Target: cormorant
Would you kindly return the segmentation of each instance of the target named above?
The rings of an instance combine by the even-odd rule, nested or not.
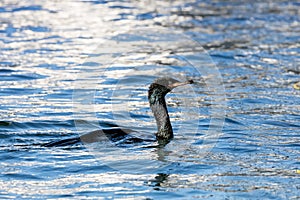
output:
[[[181,82],[172,78],[164,77],[155,80],[150,86],[148,92],[148,99],[150,106],[155,118],[157,126],[157,132],[155,133],[156,139],[159,144],[167,144],[173,137],[173,131],[168,112],[165,99],[166,94],[172,91],[176,87],[194,83],[192,79],[184,82]],[[79,137],[66,139],[47,143],[42,146],[47,147],[52,147],[65,146],[75,144],[79,142],[90,143],[94,142],[101,141],[100,137],[106,136],[110,141],[115,142],[121,141],[126,144],[146,141],[156,141],[154,140],[150,140],[132,137],[128,133],[132,130],[125,129],[118,128],[105,129],[93,131]]]

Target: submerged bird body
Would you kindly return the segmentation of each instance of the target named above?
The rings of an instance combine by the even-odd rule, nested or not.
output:
[[[186,81],[184,82],[180,82],[172,78],[168,78],[164,77],[156,80],[150,85],[148,92],[148,100],[152,111],[156,121],[157,127],[157,132],[155,133],[156,139],[159,144],[165,144],[169,142],[173,137],[173,131],[169,116],[165,99],[166,94],[176,87],[193,83],[193,80]],[[65,146],[78,143],[78,142],[91,143],[99,141],[103,141],[103,135],[109,140],[113,142],[121,141],[126,144],[130,143],[134,143],[146,141],[150,141],[153,142],[154,140],[149,139],[145,139],[133,137],[129,134],[133,130],[126,129],[122,129],[118,127],[116,127],[109,129],[97,130],[76,138],[72,138],[51,142],[42,146],[48,147],[61,146]]]

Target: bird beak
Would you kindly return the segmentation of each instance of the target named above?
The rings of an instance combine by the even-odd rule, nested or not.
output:
[[[168,88],[172,89],[171,90],[179,86],[181,86],[189,84],[193,84],[195,82],[192,80],[187,80],[189,81],[182,82],[178,82],[168,85]]]

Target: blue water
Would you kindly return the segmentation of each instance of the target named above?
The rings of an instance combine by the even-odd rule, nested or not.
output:
[[[300,12],[299,2],[273,1],[256,2],[250,1],[144,1],[44,1],[23,1],[5,0],[0,3],[0,143],[0,198],[29,199],[33,198],[50,199],[171,199],[300,199],[300,138],[299,91],[292,86],[300,80]],[[196,84],[179,88],[168,95],[167,100],[175,137],[165,148],[142,148],[144,144],[119,148],[105,142],[96,145],[84,144],[46,148],[41,145],[51,141],[75,137],[111,124],[132,128],[144,137],[151,137],[157,129],[147,101],[147,87],[155,78],[166,75],[194,79]],[[198,61],[200,69],[194,69]]]

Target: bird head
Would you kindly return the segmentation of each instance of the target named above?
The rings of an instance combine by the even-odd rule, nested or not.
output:
[[[193,80],[189,80],[182,82],[172,78],[167,77],[163,77],[155,80],[150,86],[148,92],[148,98],[150,103],[153,103],[158,100],[165,97],[166,94],[171,91],[175,88],[181,86],[189,84],[193,84],[194,82]]]

